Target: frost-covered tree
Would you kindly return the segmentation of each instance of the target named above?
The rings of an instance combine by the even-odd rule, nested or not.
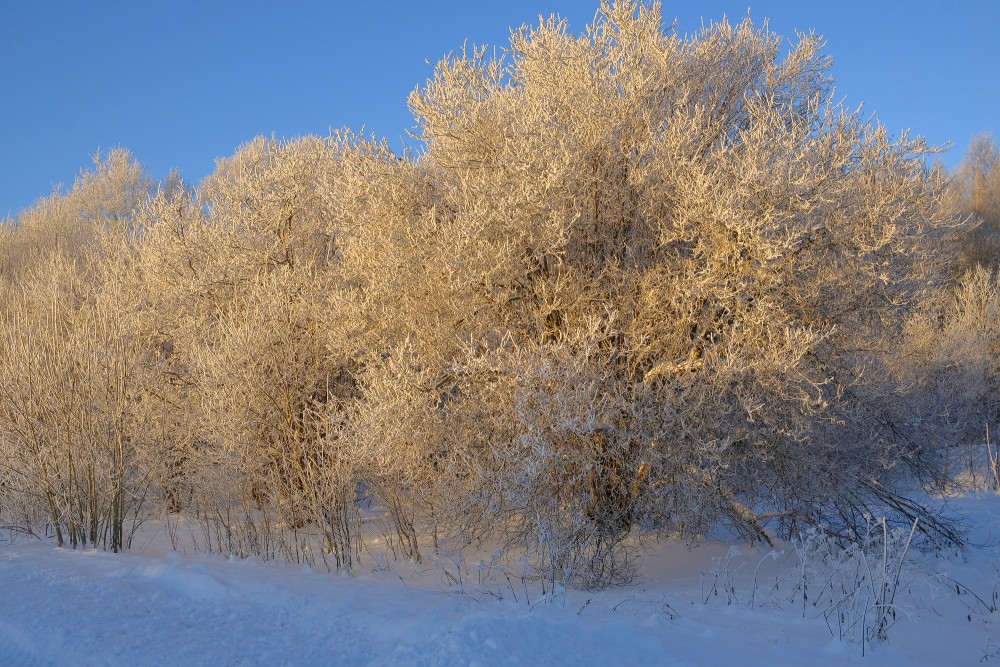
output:
[[[597,20],[579,37],[557,18],[515,33],[508,53],[494,58],[479,50],[447,58],[410,100],[425,147],[410,169],[383,159],[386,172],[405,173],[410,186],[371,186],[362,219],[345,246],[345,265],[355,250],[364,253],[364,269],[353,276],[386,334],[382,357],[409,366],[395,391],[431,408],[444,436],[420,444],[452,493],[434,502],[466,509],[469,496],[506,534],[566,575],[581,567],[602,581],[608,553],[636,524],[698,533],[721,519],[762,538],[772,518],[779,527],[826,520],[847,531],[862,512],[902,503],[891,491],[901,463],[920,454],[879,404],[878,368],[898,335],[909,306],[932,275],[940,188],[922,159],[930,150],[920,139],[898,138],[832,102],[828,60],[817,36],[805,35],[785,54],[780,38],[749,22],[712,24],[694,37],[665,31],[658,3],[602,4]]]
[[[144,511],[154,453],[143,447],[148,401],[143,400],[156,379],[155,360],[144,329],[139,326],[135,284],[123,246],[134,231],[131,224],[150,187],[150,179],[126,151],[118,150],[95,162],[95,171],[83,173],[68,193],[55,193],[21,215],[6,233],[1,276],[6,282],[0,304],[0,328],[5,342],[0,351],[0,514],[4,522],[31,531],[53,531],[60,545],[99,545],[116,550],[127,547]]]
[[[18,273],[41,261],[51,252],[57,250],[67,256],[79,260],[83,258],[102,234],[110,232],[132,233],[134,218],[140,207],[148,198],[153,187],[153,181],[128,150],[119,147],[102,156],[99,152],[93,156],[94,169],[82,172],[67,192],[58,190],[50,196],[42,199],[29,209],[2,224],[4,240],[0,244],[0,275],[16,279]]]

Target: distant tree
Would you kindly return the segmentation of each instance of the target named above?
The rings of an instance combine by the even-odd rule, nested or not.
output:
[[[967,233],[962,241],[959,262],[959,272],[973,268],[977,265],[995,269],[1000,265],[1000,152],[992,135],[987,132],[974,137],[962,162],[954,173],[947,193],[946,206],[951,213],[958,216],[970,216],[977,226]]]
[[[957,283],[937,292],[907,325],[907,334],[901,358],[903,371],[917,390],[914,395],[925,403],[921,412],[937,417],[929,420],[927,425],[939,432],[926,435],[950,446],[972,443],[979,445],[989,432],[996,433],[1000,424],[1000,284],[994,271],[978,266],[965,273]]]

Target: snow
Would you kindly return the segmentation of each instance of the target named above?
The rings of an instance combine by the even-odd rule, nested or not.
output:
[[[543,600],[537,584],[483,572],[476,557],[432,559],[424,563],[382,563],[369,559],[352,574],[317,572],[298,566],[205,554],[172,552],[161,527],[146,527],[133,551],[123,554],[57,548],[44,541],[21,539],[0,543],[0,666],[21,667],[52,665],[468,665],[742,665],[971,665],[1000,658],[999,612],[995,612],[1000,560],[994,537],[1000,533],[1000,497],[985,494],[956,500],[976,527],[971,536],[979,545],[954,554],[915,554],[905,573],[905,592],[896,599],[899,614],[886,642],[865,643],[839,638],[818,609],[794,596],[795,553],[791,545],[780,547],[782,555],[769,556],[769,549],[711,539],[694,548],[668,541],[647,546],[635,584],[599,592],[567,591]]]

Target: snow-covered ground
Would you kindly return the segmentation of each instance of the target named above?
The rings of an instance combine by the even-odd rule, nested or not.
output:
[[[362,565],[353,575],[320,573],[285,564],[169,552],[169,542],[155,526],[146,528],[128,554],[60,549],[34,539],[0,543],[0,666],[15,667],[50,665],[712,665],[969,665],[1000,660],[1000,612],[995,612],[1000,559],[995,537],[1000,535],[1000,497],[984,494],[955,501],[977,526],[971,537],[982,545],[951,555],[913,554],[914,560],[903,572],[888,641],[867,644],[840,638],[845,628],[824,611],[835,597],[821,590],[830,577],[813,571],[811,596],[804,606],[798,586],[802,573],[794,548],[784,544],[783,555],[767,556],[769,550],[740,545],[738,556],[724,540],[706,541],[693,550],[678,542],[649,545],[634,585],[599,592],[571,591],[544,602],[537,586],[481,568],[477,560],[449,558],[418,564]]]

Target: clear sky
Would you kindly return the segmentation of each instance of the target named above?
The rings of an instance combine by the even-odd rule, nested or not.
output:
[[[69,186],[96,150],[127,146],[157,179],[177,167],[194,184],[213,170],[215,158],[232,155],[238,146],[258,135],[288,138],[345,127],[370,132],[400,147],[414,121],[406,106],[407,94],[426,80],[438,58],[468,42],[505,47],[510,29],[554,13],[568,19],[575,33],[593,19],[599,0],[384,1],[137,0],[1,0],[0,13],[0,218],[23,209],[61,183]],[[791,38],[796,30],[814,29],[827,38],[827,52],[834,57],[838,96],[879,116],[894,134],[908,128],[937,145],[951,140],[955,147],[943,158],[950,168],[959,162],[971,137],[985,130],[1000,136],[1000,0],[676,0],[663,3],[666,21],[678,19],[680,33],[696,32],[705,19],[769,18],[771,30]]]

